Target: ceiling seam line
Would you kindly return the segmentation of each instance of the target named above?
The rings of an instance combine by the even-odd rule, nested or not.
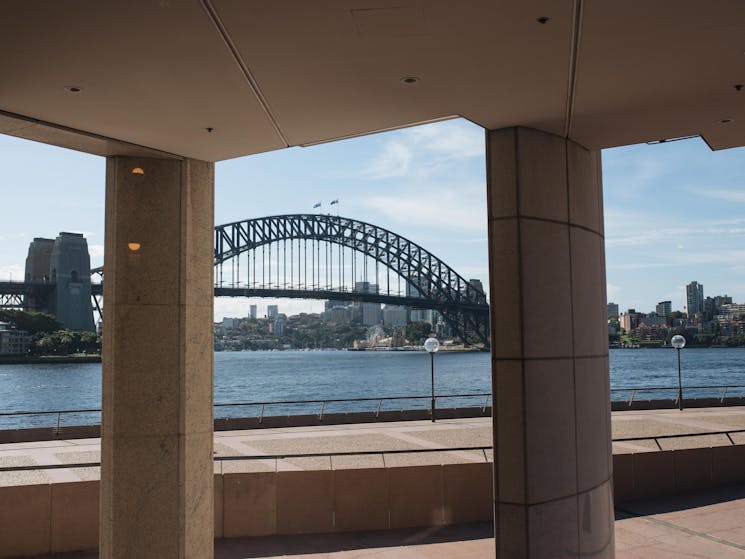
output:
[[[211,0],[199,0],[208,16],[217,30],[223,42],[228,49],[247,83],[258,101],[265,115],[268,119],[272,127],[286,147],[291,147],[270,107],[268,102],[247,64],[243,59],[228,32]]]
[[[569,75],[567,87],[567,101],[564,128],[564,137],[569,138],[573,117],[575,101],[579,50],[581,38],[582,14],[583,7],[582,0],[575,0],[573,14],[571,44],[569,67],[568,71]]]

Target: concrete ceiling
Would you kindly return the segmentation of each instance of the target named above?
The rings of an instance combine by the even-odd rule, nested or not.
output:
[[[179,155],[214,161],[295,145],[305,145],[461,115],[487,128],[523,125],[570,137],[589,148],[599,148],[699,134],[715,149],[745,145],[745,88],[735,88],[745,84],[745,2],[741,0],[678,0],[674,3],[643,0],[363,0],[355,3],[347,0],[79,0],[0,0],[5,25],[0,38],[0,132],[99,154]],[[403,83],[405,77],[416,77],[416,83]]]

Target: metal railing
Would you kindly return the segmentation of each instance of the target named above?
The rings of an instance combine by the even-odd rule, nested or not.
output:
[[[299,413],[288,413],[287,407],[318,406],[318,418],[321,422],[327,414],[330,406],[342,404],[378,403],[374,407],[375,415],[377,419],[383,411],[383,402],[421,401],[429,404],[431,395],[404,395],[396,396],[353,398],[335,398],[300,400],[289,400],[246,402],[227,402],[214,404],[216,419],[246,418],[255,417],[261,425],[268,415],[266,411],[272,408],[285,408],[285,410],[271,415],[299,415]],[[88,414],[100,414],[101,409],[66,409],[60,410],[23,411],[0,412],[0,429],[9,427],[2,426],[2,418],[52,416],[54,425],[29,425],[42,428],[53,426],[57,434],[63,425],[65,416]],[[677,403],[678,386],[648,386],[646,387],[619,387],[610,389],[611,401],[616,402],[625,401],[630,408],[640,393],[671,393],[670,401]],[[705,385],[683,386],[684,394],[689,394],[693,391],[716,390],[716,396],[722,404],[730,391],[742,390],[745,398],[745,384],[728,384],[726,385]],[[486,392],[434,395],[437,401],[457,399],[480,399],[479,406],[484,414],[493,395]],[[252,415],[219,415],[218,410],[256,407],[256,413]],[[371,411],[357,408],[339,410],[345,412],[358,412]],[[617,399],[612,395],[627,393],[629,398]],[[94,425],[95,423],[87,422],[83,425]]]
[[[662,387],[624,387],[614,388],[610,390],[611,394],[611,401],[624,401],[622,400],[613,400],[613,393],[625,392],[631,394],[626,402],[630,407],[633,403],[637,393],[664,392],[674,392],[675,396],[671,398],[677,405],[678,399],[678,386],[668,386]],[[727,385],[707,385],[683,386],[684,395],[690,391],[699,390],[710,390],[715,389],[722,392],[717,394],[721,404],[725,402],[728,390],[733,389],[745,389],[745,385],[731,384]]]
[[[431,395],[412,395],[408,396],[398,396],[355,398],[316,399],[306,400],[291,400],[256,402],[230,402],[214,404],[216,419],[221,419],[256,417],[261,425],[264,421],[266,409],[271,407],[306,406],[319,406],[318,418],[321,422],[327,413],[327,406],[332,404],[374,402],[378,402],[374,413],[377,419],[381,414],[384,402],[417,401],[421,400],[427,403],[431,400]],[[63,416],[82,414],[100,414],[102,409],[70,409],[62,410],[24,411],[0,412],[0,419],[7,418],[30,416],[55,416],[55,433],[59,433]],[[435,400],[470,399],[478,398],[482,413],[485,413],[492,393],[467,393],[465,394],[449,394],[435,395]],[[217,414],[218,409],[233,408],[248,408],[253,407],[258,409],[255,416],[245,414],[238,416],[221,416]],[[358,412],[367,410],[354,409]],[[45,426],[35,425],[35,427],[47,427]]]
[[[332,404],[348,403],[377,402],[375,413],[376,419],[380,416],[383,402],[392,402],[410,400],[423,400],[428,403],[431,399],[431,395],[421,396],[395,396],[383,397],[349,398],[302,400],[292,401],[252,402],[243,402],[223,403],[215,404],[214,408],[233,407],[259,407],[259,412],[256,416],[261,424],[264,417],[264,412],[267,406],[320,405],[318,416],[320,422],[323,420],[327,405]],[[491,393],[470,393],[466,394],[455,394],[435,395],[435,400],[443,400],[461,398],[484,398],[481,407],[483,414],[486,410],[488,403],[491,398]]]
[[[265,460],[280,460],[304,458],[326,458],[356,456],[416,454],[439,452],[467,452],[482,451],[485,461],[489,460],[485,452],[492,450],[493,446],[482,446],[423,448],[399,449],[381,450],[366,450],[306,453],[288,453],[272,455],[251,455],[213,456],[213,462]],[[659,441],[693,437],[716,436],[722,435],[726,436],[731,446],[737,445],[731,435],[736,434],[745,434],[745,428],[721,431],[711,431],[677,434],[612,438],[610,442],[617,443],[645,441],[649,440],[654,441],[659,450],[663,450]],[[94,462],[43,464],[8,466],[0,466],[0,473],[9,472],[63,469],[98,467],[102,464]]]

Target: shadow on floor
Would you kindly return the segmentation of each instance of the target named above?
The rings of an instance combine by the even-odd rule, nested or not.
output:
[[[297,555],[315,553],[328,553],[361,549],[369,549],[481,539],[493,537],[493,528],[491,523],[479,523],[462,525],[372,532],[298,535],[273,537],[241,538],[217,540],[215,548],[215,559],[240,559]]]
[[[659,497],[643,500],[624,503],[616,506],[616,520],[640,516],[646,516],[674,512],[718,504],[736,500],[745,499],[745,484],[737,484],[711,489],[702,490],[683,494],[665,497]]]
[[[235,538],[215,540],[215,559],[256,559],[264,557],[291,556],[306,554],[320,554],[354,550],[366,550],[382,548],[484,539],[493,537],[493,523],[476,523],[450,526],[368,532],[273,536],[249,538]],[[79,553],[59,554],[51,556],[39,556],[31,559],[98,559],[97,552],[77,552]]]

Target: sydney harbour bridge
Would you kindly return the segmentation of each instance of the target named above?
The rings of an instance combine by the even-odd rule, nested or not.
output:
[[[467,343],[489,344],[489,315],[487,298],[479,282],[466,279],[433,254],[419,245],[389,230],[358,220],[325,214],[291,214],[250,219],[216,226],[214,239],[215,297],[270,297],[382,303],[438,311],[457,337]],[[44,300],[56,287],[48,283],[30,282],[0,282],[0,306],[19,306],[44,308]],[[91,270],[91,293],[98,312],[102,314],[102,267]]]

